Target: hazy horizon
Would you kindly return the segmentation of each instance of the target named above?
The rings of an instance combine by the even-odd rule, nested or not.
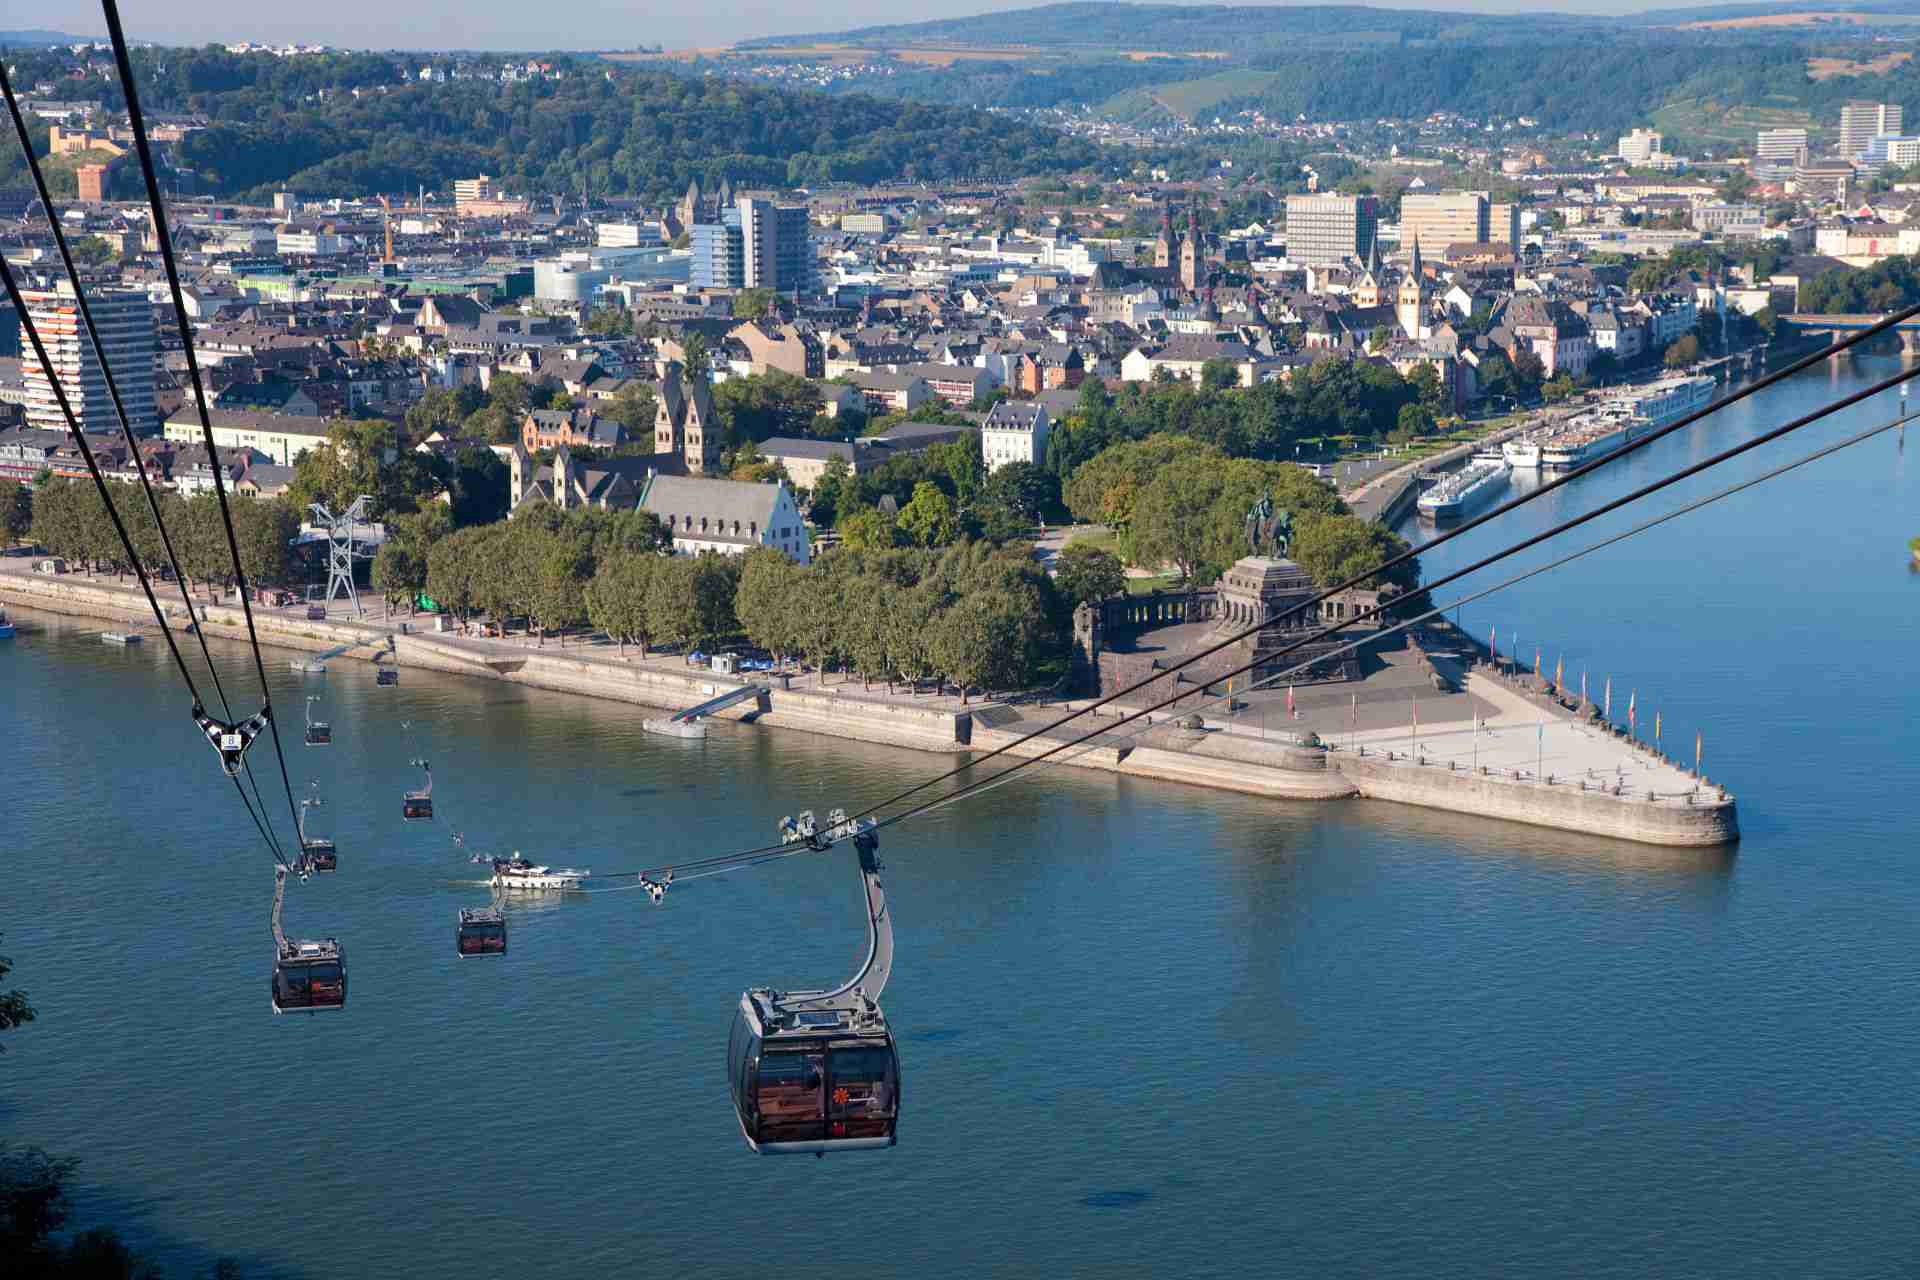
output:
[[[809,6],[766,3],[762,0],[712,0],[696,8],[633,5],[604,0],[565,0],[533,10],[506,0],[471,0],[467,4],[400,7],[374,0],[336,0],[322,11],[294,13],[224,0],[176,0],[163,11],[130,3],[121,11],[131,37],[171,44],[199,44],[211,42],[314,43],[368,49],[600,50],[662,45],[670,49],[717,46],[751,38],[921,21],[1038,7],[1036,0],[829,0]],[[1540,12],[1615,15],[1686,6],[1675,3],[1622,3],[1617,0],[1557,0],[1542,7],[1509,0],[1387,0],[1366,7],[1486,14]],[[0,29],[51,29],[83,36],[105,34],[95,7],[58,15],[16,0],[0,0]],[[1214,0],[1153,0],[1178,4],[1218,3]]]

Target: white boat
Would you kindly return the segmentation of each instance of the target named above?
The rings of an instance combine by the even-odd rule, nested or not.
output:
[[[1629,398],[1635,422],[1649,430],[1666,425],[1711,404],[1718,388],[1715,380],[1709,376],[1697,375],[1662,379],[1634,392]]]
[[[1510,470],[1505,460],[1490,462],[1474,462],[1461,471],[1442,480],[1420,496],[1416,504],[1418,513],[1422,518],[1436,521],[1463,517],[1470,511],[1490,499],[1503,488]]]
[[[14,638],[16,629],[4,609],[0,609],[0,639]]]
[[[1471,461],[1475,463],[1492,462],[1505,462],[1504,446],[1497,444],[1485,444],[1475,450],[1471,457]]]
[[[136,632],[120,632],[108,631],[101,633],[100,639],[105,643],[122,646],[128,646],[142,643],[143,637]]]
[[[1510,467],[1516,470],[1525,469],[1538,469],[1541,464],[1541,451],[1539,441],[1531,435],[1522,435],[1508,440],[1501,447],[1502,460]]]
[[[647,718],[642,720],[642,727],[645,732],[663,736],[694,740],[703,739],[708,735],[704,719],[680,720],[661,718]]]
[[[306,659],[290,659],[289,664],[290,668],[294,673],[324,675],[327,670],[325,663],[316,660]]]
[[[590,870],[548,866],[532,863],[516,854],[511,858],[491,858],[493,873],[490,881],[493,886],[504,889],[537,890],[577,889],[591,874]]]
[[[1649,429],[1636,420],[1630,402],[1613,402],[1594,411],[1576,416],[1561,430],[1542,442],[1540,448],[1540,465],[1545,468],[1560,469],[1575,467],[1610,452]]]

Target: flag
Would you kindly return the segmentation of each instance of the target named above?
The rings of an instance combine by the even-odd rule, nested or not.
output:
[[[1605,686],[1603,712],[1603,718],[1610,718],[1611,694],[1611,680],[1608,676]]]
[[[1630,728],[1637,728],[1637,689],[1630,693],[1630,699],[1628,713]]]
[[[1564,656],[1563,656],[1556,661],[1556,671],[1554,683],[1555,689],[1559,690],[1563,688]]]
[[[1289,716],[1295,715],[1295,699],[1294,686],[1290,684],[1287,691],[1286,709]]]
[[[1657,746],[1662,736],[1662,718],[1660,712],[1656,709],[1655,741]]]
[[[1537,646],[1534,668],[1534,673],[1537,680],[1541,673],[1541,651],[1539,646]]]
[[[1491,630],[1490,647],[1491,653],[1493,660],[1497,662],[1499,654],[1497,643],[1497,623]]]
[[[1587,703],[1588,699],[1587,682],[1587,672],[1583,669],[1581,677],[1581,698],[1583,705]]]
[[[1696,756],[1695,773],[1699,774],[1702,750],[1702,740],[1701,731],[1696,731]]]

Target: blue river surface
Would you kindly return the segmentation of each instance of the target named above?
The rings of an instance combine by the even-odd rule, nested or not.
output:
[[[114,650],[87,623],[16,609],[22,634],[0,648],[0,715],[15,747],[0,862],[0,945],[41,1014],[0,1056],[0,1136],[79,1157],[75,1226],[110,1224],[179,1276],[226,1254],[257,1276],[1379,1276],[1876,1276],[1911,1273],[1920,1250],[1920,999],[1920,586],[1904,546],[1920,529],[1920,435],[1888,434],[1464,610],[1467,628],[1511,637],[1661,714],[1670,751],[1703,736],[1707,772],[1739,795],[1744,839],[1733,850],[1665,850],[1373,802],[1286,803],[1055,768],[889,831],[882,845],[900,949],[886,1003],[901,1043],[904,1112],[896,1149],[817,1160],[750,1155],[725,1099],[724,1046],[739,990],[840,978],[862,946],[857,877],[844,850],[680,885],[657,908],[631,890],[516,904],[504,961],[456,960],[453,915],[489,896],[451,840],[609,872],[766,843],[783,813],[868,802],[946,767],[941,757],[721,723],[703,745],[643,737],[639,708],[413,671],[383,690],[363,663],[304,678],[267,650],[276,705],[297,722],[305,692],[323,692],[335,746],[286,745],[296,793],[319,780],[342,870],[288,890],[289,931],[347,943],[352,991],[344,1014],[275,1017],[268,1009],[270,863],[201,739],[162,646]],[[1426,555],[1429,577],[1885,374],[1893,357],[1822,366]],[[1661,511],[1893,414],[1888,395],[1655,498]],[[409,756],[433,758],[439,821],[401,824]],[[1638,519],[1638,507],[1516,558],[1535,565]],[[229,690],[254,687],[244,648],[215,649]],[[253,756],[279,796],[270,745]]]

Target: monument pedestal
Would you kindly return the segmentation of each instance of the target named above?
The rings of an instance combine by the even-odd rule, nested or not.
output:
[[[1349,655],[1329,657],[1343,642],[1333,638],[1313,642],[1274,656],[1319,629],[1318,608],[1306,605],[1318,592],[1306,571],[1290,559],[1255,555],[1241,558],[1218,580],[1214,640],[1256,628],[1222,655],[1232,657],[1233,668],[1252,663],[1252,670],[1232,680],[1236,690],[1307,662],[1315,665],[1289,679],[1299,683],[1357,678],[1357,665]]]

